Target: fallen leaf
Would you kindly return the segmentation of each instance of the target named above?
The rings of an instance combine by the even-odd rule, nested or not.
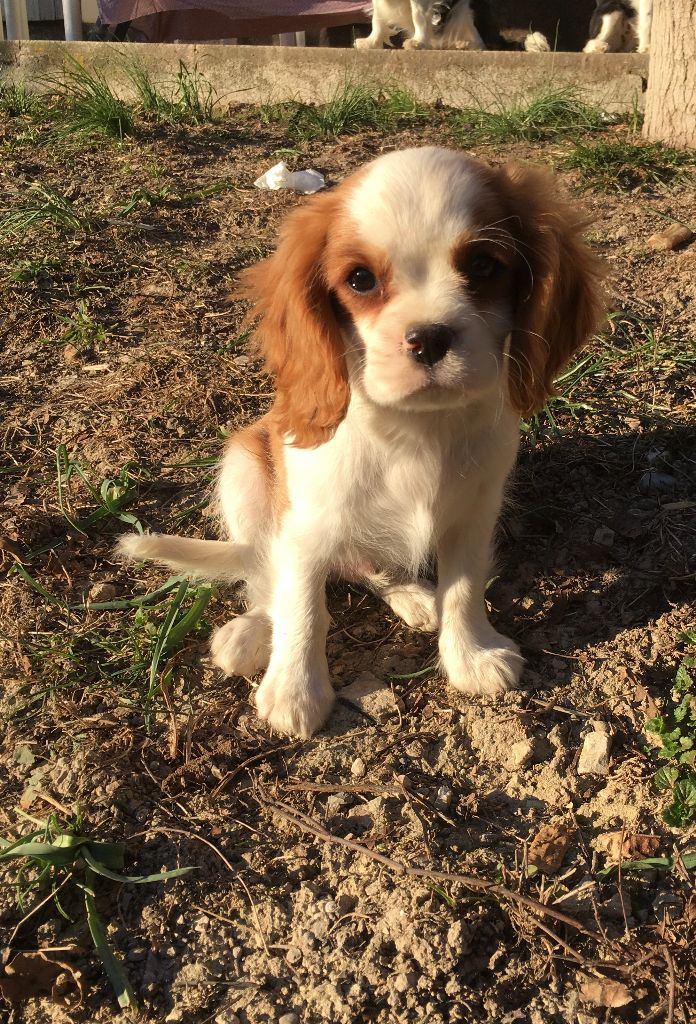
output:
[[[555,822],[541,827],[530,843],[528,851],[528,862],[547,874],[554,874],[560,867],[566,853],[571,844],[573,832],[565,822]]]
[[[75,1000],[67,997],[65,989],[75,987],[77,994],[77,1004],[81,1003],[83,998],[82,973],[69,964],[38,949],[38,951],[19,953],[5,966],[4,973],[0,974],[0,995],[9,1002],[15,1005],[40,996],[50,995],[54,1003],[62,1005],[75,1005]]]
[[[631,1002],[633,997],[627,988],[623,983],[610,979],[591,978],[584,982],[579,989],[580,1000],[599,1006],[613,1008],[624,1006]]]
[[[596,843],[597,849],[606,853],[608,861],[615,862],[639,860],[652,857],[659,851],[661,841],[660,837],[655,835],[616,831],[599,836]]]

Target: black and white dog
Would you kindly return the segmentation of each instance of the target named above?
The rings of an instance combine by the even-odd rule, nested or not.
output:
[[[653,0],[597,0],[597,6],[592,16],[590,24],[589,39],[584,48],[584,53],[631,52],[637,49],[641,53],[649,52],[652,18]]]

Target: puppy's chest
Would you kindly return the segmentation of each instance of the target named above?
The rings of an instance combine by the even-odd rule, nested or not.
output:
[[[476,486],[465,469],[463,459],[427,450],[415,450],[406,454],[395,452],[388,460],[381,460],[370,468],[365,480],[356,479],[351,492],[351,516],[354,528],[351,532],[353,542],[361,552],[381,564],[418,565],[428,558],[439,530],[444,509],[449,506],[452,488],[457,491],[467,484]]]

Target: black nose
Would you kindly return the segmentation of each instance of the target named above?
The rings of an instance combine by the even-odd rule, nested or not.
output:
[[[413,327],[406,333],[405,338],[407,344],[417,362],[432,366],[443,358],[450,348],[454,338],[454,332],[448,325],[435,323]]]

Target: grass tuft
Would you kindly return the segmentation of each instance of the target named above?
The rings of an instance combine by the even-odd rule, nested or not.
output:
[[[683,828],[696,818],[696,672],[696,653],[685,655],[677,671],[672,693],[673,705],[669,711],[655,716],[645,723],[645,729],[659,744],[654,750],[657,757],[669,762],[655,774],[655,785],[659,790],[670,793],[671,801],[663,812],[664,821],[672,827]],[[684,633],[682,638],[696,651],[696,629]]]
[[[57,122],[56,135],[61,139],[75,134],[82,137],[107,136],[121,140],[126,136],[135,134],[135,125],[131,109],[113,93],[105,77],[98,72],[85,68],[74,58],[68,57],[61,77],[49,78],[47,83],[57,101],[51,111],[52,119]]]
[[[24,920],[51,898],[58,912],[69,919],[58,898],[58,893],[69,884],[83,895],[86,920],[95,949],[121,1008],[137,1009],[137,1001],[124,967],[109,945],[103,921],[97,907],[96,896],[100,877],[121,884],[148,884],[188,874],[196,868],[187,867],[145,875],[126,875],[122,873],[127,847],[122,843],[104,842],[79,834],[82,823],[78,814],[73,821],[62,823],[54,814],[44,821],[23,814],[25,818],[40,827],[11,842],[0,837],[0,867],[17,865],[15,881],[20,908],[30,893],[48,890],[49,895],[25,915]]]
[[[404,88],[347,82],[332,97],[327,103],[316,105],[303,104],[295,101],[262,106],[260,111],[263,122],[283,125],[291,136],[298,141],[305,141],[317,138],[354,134],[364,130],[378,130],[384,132],[392,132],[409,120],[426,116],[428,109],[419,104],[411,94]]]
[[[37,97],[27,92],[25,86],[13,84],[0,84],[0,111],[11,117],[17,117],[31,114],[37,109],[39,102]]]
[[[56,227],[75,230],[85,226],[85,220],[78,215],[68,197],[49,186],[35,182],[28,188],[28,200],[23,204],[7,212],[0,222],[0,237],[14,236],[23,238],[30,228],[47,223]]]
[[[458,143],[467,144],[472,142],[500,144],[517,141],[537,141],[570,134],[595,131],[606,127],[611,118],[598,107],[585,101],[576,87],[566,86],[545,91],[519,100],[510,106],[500,104],[494,109],[468,108],[451,114],[449,120],[451,130]]]
[[[136,93],[138,106],[142,113],[157,121],[203,124],[215,122],[220,119],[216,111],[217,95],[211,84],[198,70],[196,66],[189,68],[182,60],[180,62],[171,96],[164,95],[153,82],[147,70],[137,60],[126,64],[126,73]]]
[[[625,191],[652,184],[667,184],[683,178],[696,164],[696,153],[674,149],[658,143],[633,143],[621,140],[607,140],[603,139],[585,144],[578,144],[573,151],[561,160],[562,168],[579,171],[585,188],[607,191]]]

